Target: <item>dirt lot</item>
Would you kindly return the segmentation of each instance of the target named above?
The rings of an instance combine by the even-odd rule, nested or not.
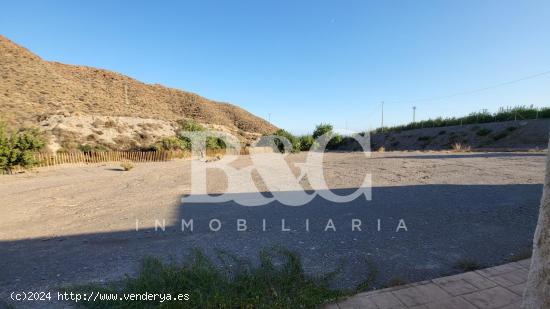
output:
[[[455,266],[460,259],[472,259],[484,266],[501,263],[529,248],[536,221],[538,203],[542,189],[545,152],[498,153],[386,152],[365,159],[361,153],[329,153],[324,163],[325,175],[331,189],[344,193],[360,184],[365,174],[372,173],[372,201],[359,200],[335,206],[318,198],[304,207],[290,207],[275,203],[260,207],[245,207],[230,203],[222,205],[182,205],[179,200],[190,188],[189,161],[139,164],[131,171],[123,172],[115,165],[45,168],[35,172],[0,177],[0,297],[16,289],[52,289],[57,286],[80,282],[117,280],[126,273],[133,274],[141,257],[148,255],[182,258],[194,247],[202,247],[207,253],[217,249],[224,249],[246,257],[254,257],[260,248],[279,244],[300,252],[307,270],[312,273],[322,273],[335,269],[343,260],[345,266],[335,285],[342,287],[352,286],[364,280],[375,267],[378,272],[377,283],[381,285],[398,276],[408,281],[420,280],[458,271]],[[209,173],[208,186],[211,192],[222,192],[226,182],[216,171]],[[193,218],[197,229],[191,233],[181,233],[176,223],[182,218]],[[157,233],[152,229],[155,218],[165,218],[175,229]],[[227,227],[218,232],[208,231],[209,218],[219,218]],[[237,232],[234,227],[236,218],[246,218],[252,227],[246,232]],[[362,218],[365,227],[364,232],[351,232],[351,218]],[[304,162],[304,153],[287,156],[287,161],[292,165]],[[327,219],[334,219],[337,232],[323,232]],[[406,221],[408,231],[394,232],[399,218]],[[257,227],[265,217],[270,224],[267,232],[259,231]],[[281,219],[286,219],[292,231],[280,232]],[[306,232],[302,226],[305,219],[311,220],[311,230]],[[251,162],[243,157],[235,166],[243,167]],[[140,221],[140,232],[135,232],[136,219]],[[378,218],[383,225],[377,231]]]

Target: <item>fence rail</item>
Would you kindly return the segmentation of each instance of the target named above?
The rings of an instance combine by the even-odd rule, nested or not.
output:
[[[169,161],[175,159],[180,159],[191,158],[191,151],[151,151],[147,152],[143,151],[107,151],[103,152],[73,152],[51,153],[33,153],[34,159],[38,162],[35,166],[39,167],[66,164],[85,164],[111,162],[129,161],[136,162],[154,162]],[[206,156],[222,156],[227,152],[223,149],[218,150],[206,150]]]

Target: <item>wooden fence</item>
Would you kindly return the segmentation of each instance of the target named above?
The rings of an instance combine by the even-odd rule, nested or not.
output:
[[[180,159],[191,158],[191,151],[150,151],[146,152],[142,151],[106,151],[104,152],[73,152],[51,153],[33,153],[34,159],[38,162],[36,166],[39,167],[63,164],[87,164],[109,162],[120,162],[124,161],[139,162],[155,162],[168,161],[176,159]],[[207,150],[206,155],[207,157],[218,156],[222,156],[227,152],[223,149],[218,150]]]

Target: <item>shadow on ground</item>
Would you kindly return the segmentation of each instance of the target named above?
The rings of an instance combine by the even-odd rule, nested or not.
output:
[[[282,245],[301,254],[306,271],[313,274],[326,273],[343,264],[342,271],[335,281],[335,287],[351,287],[368,278],[372,264],[376,266],[378,286],[396,277],[412,282],[457,272],[456,262],[467,257],[483,266],[504,263],[512,254],[521,252],[530,247],[536,222],[542,186],[529,184],[513,185],[431,185],[380,187],[372,188],[372,201],[361,198],[340,205],[317,197],[307,205],[300,207],[285,206],[273,201],[268,206],[246,207],[230,202],[215,204],[181,204],[176,218],[151,218],[152,221],[166,219],[167,225],[165,230],[144,229],[127,231],[0,242],[0,293],[5,295],[11,290],[54,287],[61,284],[120,279],[125,273],[133,274],[143,256],[156,256],[166,259],[183,259],[193,247],[199,247],[212,256],[218,248],[254,260],[261,248],[277,245]],[[219,219],[222,227],[215,233],[208,228],[211,219]],[[181,230],[181,219],[188,221],[193,218],[193,231]],[[237,219],[246,219],[247,231],[237,232]],[[352,219],[361,219],[361,231],[351,231]],[[346,195],[356,189],[332,190],[339,195]],[[400,219],[404,220],[407,230],[396,231]],[[329,219],[333,221],[336,231],[325,228]],[[282,218],[290,231],[281,231]],[[266,219],[266,230],[263,231],[262,219]],[[306,230],[305,220],[309,218],[309,231]]]
[[[523,153],[506,152],[502,153],[473,153],[451,154],[430,154],[414,155],[410,155],[406,154],[398,156],[392,156],[374,157],[370,159],[380,159],[397,158],[401,159],[405,158],[414,159],[438,159],[461,158],[482,158],[515,157],[545,157],[548,155],[545,153]]]

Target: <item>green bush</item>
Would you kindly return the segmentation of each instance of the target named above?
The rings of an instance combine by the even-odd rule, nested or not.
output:
[[[106,146],[100,145],[81,144],[81,145],[78,146],[78,150],[79,150],[86,153],[95,152],[104,152],[109,150]],[[62,150],[58,150],[59,153]]]
[[[170,136],[172,137],[165,137],[153,145],[154,150],[158,151],[177,150],[183,150],[190,149],[191,145],[190,141],[185,139],[179,138],[175,136]]]
[[[333,130],[333,126],[331,124],[327,124],[321,123],[322,124],[317,125],[312,135],[313,138],[316,139],[325,134],[331,134]]]
[[[279,129],[273,134],[277,137],[281,137],[281,139],[275,138],[275,143],[278,149],[281,153],[285,153],[285,138],[290,144],[291,145],[286,145],[287,150],[289,150],[292,152],[296,152],[300,151],[300,140],[289,132],[283,129]]]
[[[299,145],[300,151],[306,151],[313,150],[318,146],[315,140],[312,136],[308,135],[304,135],[299,137]]]
[[[225,149],[226,147],[226,145],[223,139],[217,137],[211,136],[210,136],[206,138],[206,148],[209,149]]]
[[[42,149],[45,145],[45,137],[36,129],[25,129],[17,131],[9,130],[5,125],[0,123],[0,169],[11,173],[11,171],[14,166],[31,167],[37,163],[34,159],[32,152]]]
[[[205,129],[201,124],[196,121],[191,119],[186,119],[188,120],[183,120],[178,122],[179,126],[180,125],[180,130],[193,132],[205,131]]]
[[[331,138],[327,144],[327,147],[325,147],[329,150],[335,150],[345,142],[345,138],[342,135],[338,134],[332,134]]]

